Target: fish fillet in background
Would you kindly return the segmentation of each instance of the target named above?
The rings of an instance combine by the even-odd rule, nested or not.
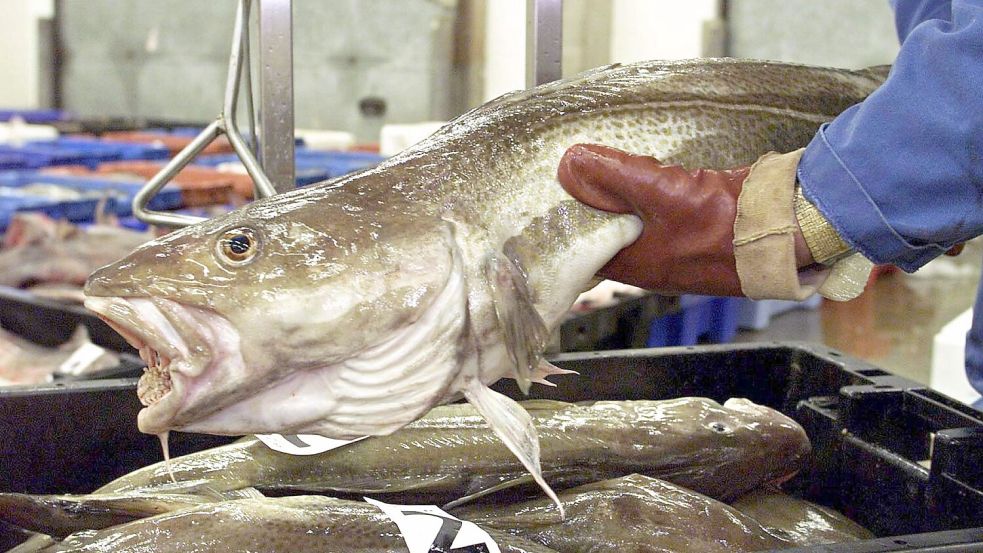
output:
[[[0,328],[0,386],[15,385],[32,385],[51,381],[55,375],[79,376],[118,366],[120,358],[115,353],[95,345],[90,340],[86,327],[79,325],[68,341],[56,347],[45,347]]]
[[[432,407],[464,396],[553,499],[557,498],[540,475],[539,447],[531,418],[513,401],[488,387],[503,377],[515,378],[523,391],[555,369],[540,360],[548,335],[605,263],[640,234],[642,222],[634,216],[605,213],[579,203],[563,191],[556,179],[557,164],[566,148],[580,142],[600,143],[691,167],[726,168],[750,163],[769,150],[789,151],[806,145],[820,125],[873,92],[884,78],[880,71],[850,71],[756,61],[706,59],[603,67],[566,80],[498,98],[457,118],[431,137],[373,169],[254,202],[235,211],[156,239],[122,260],[97,271],[88,279],[86,306],[102,316],[143,353],[149,364],[137,390],[145,406],[137,420],[143,432],[163,434],[173,429],[217,434],[312,433],[340,439],[391,433],[426,414]]]

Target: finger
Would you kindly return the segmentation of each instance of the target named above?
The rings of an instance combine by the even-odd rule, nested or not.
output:
[[[581,202],[601,210],[619,213],[628,213],[632,211],[631,203],[626,202],[618,186],[611,186],[612,174],[620,163],[619,157],[627,154],[610,148],[587,145],[576,145],[569,148],[561,159],[557,174],[559,182],[568,193]]]
[[[685,171],[678,167],[663,167],[655,157],[633,155],[623,151],[603,146],[579,144],[569,148],[561,160],[558,170],[558,179],[565,190],[580,201],[599,209],[619,213],[637,212],[639,207],[646,204],[646,196],[651,193],[653,185],[666,181],[667,177],[685,177]]]

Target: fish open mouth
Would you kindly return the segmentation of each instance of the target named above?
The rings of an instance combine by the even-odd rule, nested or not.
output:
[[[174,301],[154,298],[88,297],[84,305],[94,312],[138,351],[146,366],[138,384],[137,391],[141,403],[148,408],[140,412],[139,424],[142,431],[155,433],[166,428],[180,409],[188,380],[198,375],[209,363],[209,347],[202,347],[205,343],[194,330],[197,321],[188,308]]]

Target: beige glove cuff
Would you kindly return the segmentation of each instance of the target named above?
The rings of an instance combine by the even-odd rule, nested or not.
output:
[[[872,267],[871,263],[860,255],[855,254],[837,262],[829,268],[798,271],[796,265],[794,235],[798,228],[793,206],[796,168],[804,150],[800,150],[785,154],[769,153],[761,157],[752,167],[739,196],[734,231],[734,247],[737,270],[743,293],[751,299],[774,299],[803,300],[817,291],[827,298],[842,301],[854,298],[862,292]]]

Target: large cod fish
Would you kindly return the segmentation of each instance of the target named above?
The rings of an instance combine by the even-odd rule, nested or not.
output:
[[[720,500],[734,499],[765,483],[787,479],[801,468],[811,448],[803,428],[780,412],[736,398],[721,405],[706,398],[681,398],[663,401],[601,401],[588,406],[549,401],[532,401],[519,404],[530,414],[540,442],[542,473],[556,490],[634,473],[658,477]],[[100,487],[96,494],[146,494],[224,492],[253,487],[276,496],[297,491],[365,496],[400,504],[457,502],[466,497],[472,499],[526,483],[528,474],[468,404],[442,405],[391,436],[374,437],[316,455],[295,456],[274,451],[254,437],[142,468]],[[0,521],[11,496],[0,494]]]
[[[514,401],[488,388],[502,377],[514,377],[523,391],[554,370],[539,360],[549,333],[607,260],[638,237],[642,224],[636,216],[610,214],[585,206],[566,194],[555,179],[558,162],[566,148],[578,142],[600,143],[692,167],[725,168],[749,163],[768,150],[788,151],[808,144],[819,125],[869,95],[884,79],[877,71],[850,71],[754,61],[698,60],[610,66],[526,91],[508,94],[466,113],[414,147],[370,170],[265,199],[147,243],[125,258],[93,273],[86,284],[87,306],[114,326],[149,362],[137,392],[146,407],[137,418],[141,431],[163,435],[171,429],[219,434],[294,432],[344,438],[391,433],[424,415],[433,407],[464,395],[555,501],[540,473],[538,443],[530,418]]]

